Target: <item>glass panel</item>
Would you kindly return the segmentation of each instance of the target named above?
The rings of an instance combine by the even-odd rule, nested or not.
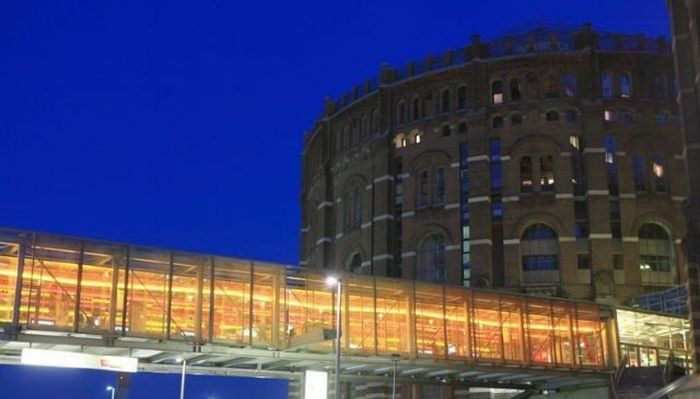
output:
[[[375,320],[373,279],[369,278],[347,277],[347,282],[344,286],[347,294],[344,299],[348,302],[344,307],[347,311],[347,328],[348,334],[344,334],[345,338],[346,348],[350,353],[374,354],[375,346]]]
[[[522,363],[525,361],[523,336],[524,332],[522,320],[522,298],[508,298],[504,296],[501,299],[501,319],[503,342],[504,357],[506,362],[517,363]]]
[[[472,309],[473,314],[472,323],[472,329],[474,336],[474,356],[479,360],[501,360],[502,356],[501,349],[502,336],[499,306],[499,298],[497,294],[490,294],[482,292],[475,292],[473,296]]]
[[[199,284],[202,276],[203,266],[205,258],[197,256],[176,254],[174,257],[173,269],[171,303],[170,329],[169,334],[171,339],[193,341],[200,332],[196,330],[201,326],[201,314],[198,314],[197,310],[200,306],[201,298],[199,294],[202,288]]]
[[[211,311],[212,302],[213,272],[214,271],[213,264],[213,259],[209,258],[204,261],[202,274],[201,317],[200,340],[206,342],[211,340],[211,318],[213,314]]]
[[[3,242],[0,245],[0,322],[12,322],[13,314],[15,290],[16,288],[19,245],[11,243]]]
[[[280,268],[254,263],[253,301],[252,306],[253,311],[252,342],[252,346],[262,346],[267,347],[275,345],[273,331],[278,330],[273,325],[276,321],[277,306],[279,299],[279,282],[282,275]]]
[[[530,361],[535,364],[550,364],[554,362],[554,357],[552,351],[552,338],[551,309],[549,301],[534,299],[528,299],[528,303],[527,307],[528,311],[528,339],[529,345]]]
[[[467,297],[469,292],[459,288],[446,287],[445,307],[448,349],[448,356],[452,359],[468,359],[470,354],[469,325],[469,309]]]
[[[21,322],[32,328],[52,329],[68,331],[74,329],[77,292],[78,265],[80,256],[80,242],[52,236],[37,236],[35,245],[28,248],[23,276],[23,282],[21,316]]]
[[[286,320],[288,344],[295,338],[323,328],[335,329],[335,288],[326,286],[325,279],[321,274],[308,272],[295,276],[286,275],[287,286],[284,298],[286,304],[283,313]],[[334,345],[329,341],[305,349],[310,350],[330,351]],[[342,305],[347,309],[347,301]]]
[[[576,308],[577,319],[576,334],[578,342],[578,348],[579,364],[583,366],[603,366],[604,364],[602,345],[602,341],[601,326],[599,310],[596,306],[580,304]]]
[[[127,292],[127,312],[126,329],[127,335],[160,338],[165,338],[167,319],[167,311],[170,262],[170,253],[147,248],[136,247],[131,249],[129,277]]]
[[[552,314],[554,333],[555,356],[557,365],[566,367],[567,366],[574,367],[573,344],[572,314],[573,310],[572,305],[567,303],[554,303],[552,307]]]
[[[413,325],[409,322],[410,318],[408,301],[408,283],[398,281],[378,279],[376,283],[376,289],[377,301],[376,299],[378,353],[385,355],[395,354],[408,355],[410,346],[409,343],[409,330],[413,330]]]
[[[110,330],[114,308],[112,302],[112,293],[113,287],[118,281],[115,277],[114,270],[123,265],[125,261],[123,253],[125,251],[107,244],[87,242],[85,247],[81,286],[79,324],[80,331],[93,332],[102,332]]]
[[[415,319],[416,349],[418,357],[441,359],[445,358],[446,351],[445,344],[445,336],[443,308],[442,285],[415,284]]]
[[[214,304],[213,325],[213,340],[224,341],[228,343],[246,344],[250,341],[246,339],[249,335],[250,295],[250,281],[251,277],[250,262],[239,261],[221,258],[215,258]]]

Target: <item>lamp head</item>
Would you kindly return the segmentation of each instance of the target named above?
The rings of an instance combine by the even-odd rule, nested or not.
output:
[[[108,391],[113,391],[116,389],[112,386],[107,386],[106,389]]]
[[[334,287],[338,285],[340,281],[339,280],[337,277],[331,275],[326,278],[326,284],[331,287]]]
[[[174,360],[178,363],[182,363],[185,360],[184,357],[178,357]]]

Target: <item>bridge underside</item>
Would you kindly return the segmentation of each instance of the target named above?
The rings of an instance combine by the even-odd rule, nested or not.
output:
[[[134,338],[108,338],[93,335],[44,332],[24,332],[11,336],[0,337],[0,363],[20,364],[21,349],[26,348],[79,352],[105,356],[125,356],[139,358],[139,371],[162,372],[179,372],[181,368],[176,359],[181,358],[187,359],[188,369],[191,373],[228,376],[251,376],[300,380],[304,370],[323,370],[333,374],[334,358],[333,353],[314,353],[299,351],[283,351],[259,349],[248,347],[232,347],[212,345],[192,346],[181,342],[163,341]],[[532,390],[606,386],[610,376],[604,372],[588,370],[575,371],[555,368],[516,366],[493,363],[478,363],[425,359],[400,359],[396,361],[397,384],[454,386]],[[395,362],[385,357],[343,356],[341,366],[341,380],[345,382],[380,383],[391,384]]]

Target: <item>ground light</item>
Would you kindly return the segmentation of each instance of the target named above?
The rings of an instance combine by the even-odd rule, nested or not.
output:
[[[336,325],[335,354],[335,398],[340,399],[340,353],[341,321],[341,302],[342,284],[340,278],[333,276],[328,276],[326,279],[326,284],[330,287],[336,287],[337,304],[336,311]]]

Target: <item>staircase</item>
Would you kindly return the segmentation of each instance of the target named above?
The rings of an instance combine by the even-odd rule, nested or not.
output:
[[[664,382],[664,366],[657,366],[655,367],[630,367],[624,369],[615,390],[617,399],[632,399],[645,398],[666,385]]]

